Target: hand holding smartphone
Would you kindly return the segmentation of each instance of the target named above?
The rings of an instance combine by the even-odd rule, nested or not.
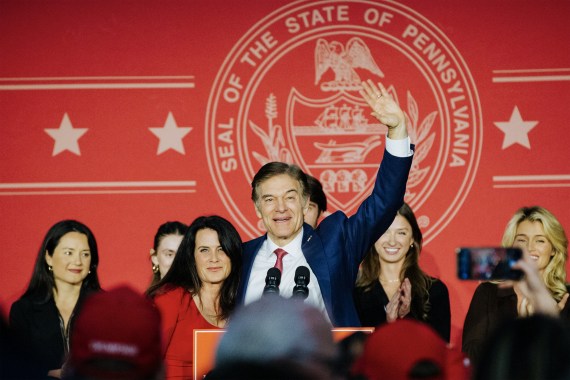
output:
[[[513,264],[522,258],[522,249],[513,247],[463,247],[456,250],[457,256],[457,268],[458,278],[462,280],[519,280],[523,275],[523,271],[511,268]]]

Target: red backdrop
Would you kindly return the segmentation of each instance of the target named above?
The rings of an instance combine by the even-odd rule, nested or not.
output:
[[[427,240],[420,262],[427,272],[442,279],[449,287],[452,306],[452,342],[459,343],[464,316],[476,284],[456,281],[454,248],[463,245],[498,245],[506,222],[519,206],[538,204],[549,208],[568,229],[570,171],[567,152],[570,81],[570,58],[568,54],[570,2],[494,1],[465,2],[408,0],[401,3],[382,1],[223,1],[219,0],[114,2],[30,1],[11,0],[0,2],[0,157],[0,187],[2,266],[0,301],[6,311],[26,286],[41,239],[52,224],[64,218],[76,218],[92,228],[100,246],[100,277],[105,288],[125,281],[144,291],[152,276],[148,255],[157,226],[168,219],[189,222],[199,215],[216,213],[231,219],[246,240],[261,233],[249,196],[249,183],[255,170],[266,160],[283,159],[294,161],[326,183],[331,212],[340,208],[350,213],[368,192],[383,145],[382,128],[375,124],[357,96],[355,81],[368,78],[385,83],[407,113],[417,151],[406,198],[419,218]],[[350,144],[352,154],[342,156],[334,146]]]

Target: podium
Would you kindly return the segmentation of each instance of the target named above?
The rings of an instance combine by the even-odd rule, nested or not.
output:
[[[193,337],[193,350],[194,354],[193,363],[193,380],[200,380],[214,367],[215,359],[215,353],[219,342],[225,331],[224,329],[217,329],[213,330],[207,329],[195,329]],[[359,331],[367,333],[372,333],[374,328],[363,327],[353,328],[345,327],[347,328],[335,328],[331,329],[333,334],[333,339],[337,342],[354,333]]]

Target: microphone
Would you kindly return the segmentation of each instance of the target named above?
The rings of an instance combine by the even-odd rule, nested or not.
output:
[[[263,295],[268,294],[274,294],[279,295],[279,287],[281,279],[281,271],[277,268],[273,267],[268,270],[265,280],[266,284],[263,291]]]
[[[299,266],[296,270],[295,274],[295,278],[294,280],[296,285],[293,289],[293,298],[299,298],[306,299],[308,296],[309,290],[307,286],[310,281],[310,272],[308,268],[304,266]]]

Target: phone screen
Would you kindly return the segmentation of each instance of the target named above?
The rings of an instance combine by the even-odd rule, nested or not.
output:
[[[522,271],[512,269],[512,265],[522,257],[522,252],[519,248],[491,247],[465,247],[457,249],[457,260],[458,278],[464,280],[519,280],[523,275]]]

